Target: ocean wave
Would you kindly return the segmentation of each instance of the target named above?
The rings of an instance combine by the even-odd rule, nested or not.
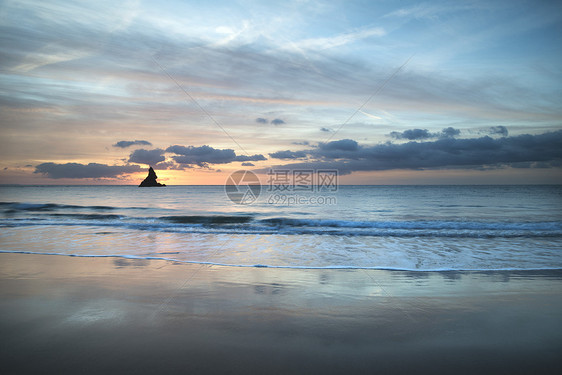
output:
[[[0,202],[0,208],[6,212],[15,212],[22,211],[24,212],[29,211],[33,212],[65,210],[71,209],[72,210],[80,210],[82,209],[100,211],[104,211],[120,209],[139,210],[144,210],[149,209],[144,207],[124,207],[126,208],[119,207],[99,205],[86,206],[76,205],[72,205],[48,203],[33,203],[11,202]]]
[[[373,220],[345,220],[326,218],[261,217],[257,214],[227,214],[154,216],[134,216],[138,213],[128,215],[127,210],[140,208],[134,207],[119,208],[111,206],[82,206],[41,203],[0,202],[0,226],[9,227],[41,225],[48,226],[80,226],[121,227],[134,230],[168,232],[224,234],[256,234],[362,236],[385,237],[437,237],[460,238],[514,238],[518,237],[533,238],[562,237],[562,221],[497,221],[483,220],[479,221],[447,220]]]
[[[414,230],[437,229],[452,229],[461,230],[465,229],[474,230],[562,230],[562,223],[558,222],[487,222],[465,221],[445,221],[441,220],[429,221],[359,221],[320,219],[318,220],[281,218],[262,219],[261,222],[267,225],[280,228],[287,227],[315,227],[338,228],[361,228],[384,229],[410,229]]]
[[[182,224],[203,224],[210,225],[233,224],[241,224],[248,223],[253,220],[253,216],[234,216],[212,215],[189,215],[185,216],[168,216],[160,217],[161,220],[168,221],[173,223]]]
[[[54,214],[50,214],[49,216],[55,217],[68,218],[82,220],[108,220],[125,219],[126,216],[114,214],[91,214],[71,213],[58,213]]]
[[[70,220],[50,220],[46,218],[36,218],[5,220],[0,220],[0,227],[37,226],[81,226],[120,227],[133,230],[176,233],[197,233],[242,235],[253,234],[270,235],[274,234],[285,235],[310,235],[392,237],[405,237],[482,238],[562,238],[562,231],[556,225],[552,226],[548,223],[532,225],[509,226],[495,225],[474,226],[450,225],[439,223],[426,223],[426,225],[406,223],[375,223],[368,227],[361,226],[355,227],[348,226],[340,228],[336,227],[320,226],[275,227],[253,223],[246,223],[244,219],[227,219],[207,218],[183,220],[179,223],[172,220],[155,218],[147,219],[128,219],[118,215],[78,215],[78,217],[70,216],[59,216]]]

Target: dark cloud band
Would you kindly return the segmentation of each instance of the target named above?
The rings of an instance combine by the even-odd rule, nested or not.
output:
[[[298,159],[307,156],[313,161],[306,163],[296,163],[282,167],[301,168],[323,168],[338,169],[342,175],[357,171],[374,171],[398,169],[437,169],[442,168],[459,169],[516,167],[517,168],[545,168],[562,166],[562,130],[538,135],[522,135],[495,139],[488,136],[467,139],[445,138],[429,142],[409,142],[401,144],[386,143],[373,146],[362,146],[352,139],[347,139],[320,144],[318,148],[294,152],[288,150],[270,154],[273,157],[285,159]]]
[[[49,162],[47,163],[43,163],[36,166],[34,173],[42,174],[47,177],[53,179],[70,178],[74,179],[91,178],[115,178],[122,175],[142,171],[141,167],[137,165],[111,166],[110,165],[95,163],[84,164],[76,163],[69,163],[61,164]]]

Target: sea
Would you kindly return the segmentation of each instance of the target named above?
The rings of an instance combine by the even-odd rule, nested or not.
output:
[[[180,262],[241,267],[375,269],[429,271],[450,270],[521,270],[562,269],[562,186],[338,186],[328,191],[317,190],[289,191],[263,188],[249,200],[237,201],[225,186],[171,186],[160,188],[139,188],[135,186],[0,186],[0,252],[93,257],[119,257],[137,259],[164,259]]]

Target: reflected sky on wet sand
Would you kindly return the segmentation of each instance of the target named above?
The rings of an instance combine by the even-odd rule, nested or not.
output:
[[[558,271],[516,272],[417,272],[354,270],[300,270],[222,267],[203,265],[189,265],[163,261],[116,258],[81,258],[12,254],[0,254],[1,332],[4,341],[3,366],[29,371],[44,368],[63,373],[83,368],[92,373],[113,369],[144,372],[164,371],[239,372],[254,366],[271,373],[321,371],[334,373],[343,370],[368,373],[374,369],[405,371],[416,369],[490,371],[507,368],[512,373],[523,373],[531,368],[545,370],[562,364],[557,355],[562,347],[562,274]]]

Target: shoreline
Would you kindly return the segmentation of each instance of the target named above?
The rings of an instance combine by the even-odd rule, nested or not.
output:
[[[562,367],[562,270],[510,271],[411,271],[356,269],[309,269],[254,267],[231,267],[136,258],[50,256],[31,254],[0,253],[0,336],[2,340],[0,372],[10,374],[45,372],[64,373],[186,373],[241,373],[250,371],[266,373],[400,373],[418,371],[469,373],[557,373]]]
[[[464,273],[468,274],[473,273],[489,274],[498,273],[521,273],[525,274],[529,273],[546,274],[562,274],[562,268],[553,267],[549,268],[509,268],[487,269],[455,269],[451,268],[429,269],[416,269],[385,267],[337,266],[302,266],[280,265],[254,264],[232,264],[203,261],[188,261],[171,258],[151,256],[144,256],[104,254],[73,254],[55,253],[51,252],[41,253],[29,251],[20,251],[0,250],[0,254],[10,254],[65,257],[84,258],[111,258],[146,261],[161,261],[198,266],[209,266],[231,268],[251,268],[274,269],[297,270],[335,270],[378,271],[400,272],[416,274],[433,273]]]

